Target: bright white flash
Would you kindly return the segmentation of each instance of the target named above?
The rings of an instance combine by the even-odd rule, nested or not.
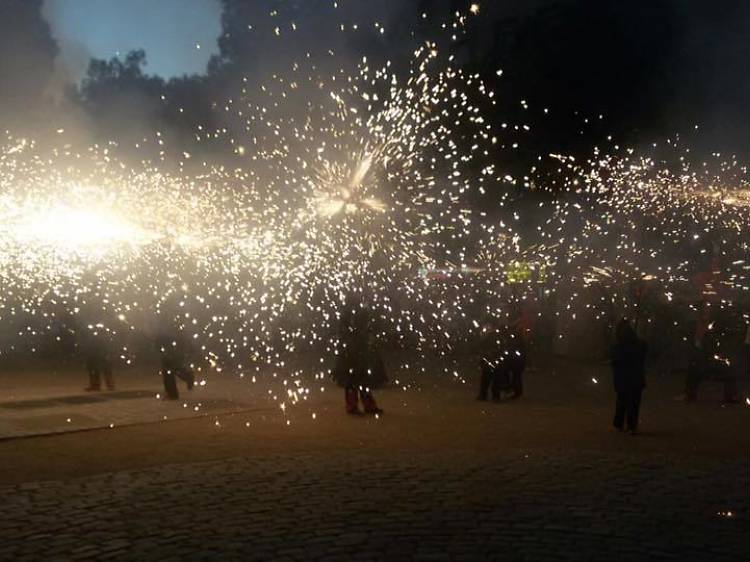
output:
[[[22,219],[16,230],[16,236],[21,242],[46,245],[68,250],[101,248],[118,244],[138,244],[149,238],[146,232],[135,225],[129,223],[108,210],[82,209],[61,205],[33,212]]]
[[[359,193],[362,189],[362,185],[373,164],[374,154],[367,154],[359,163],[351,177],[347,186],[340,186],[336,188],[336,195],[317,198],[317,204],[318,214],[326,218],[330,218],[342,212],[353,214],[365,209],[381,213],[387,210],[386,205],[380,200],[374,197],[362,198]]]

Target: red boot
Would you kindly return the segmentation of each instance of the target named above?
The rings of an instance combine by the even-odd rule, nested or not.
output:
[[[353,415],[361,415],[362,413],[358,407],[358,391],[354,388],[349,387],[345,389],[345,399],[346,413]]]
[[[376,402],[372,394],[369,390],[361,389],[361,397],[365,413],[372,415],[381,415],[384,413],[383,410],[378,407]]]

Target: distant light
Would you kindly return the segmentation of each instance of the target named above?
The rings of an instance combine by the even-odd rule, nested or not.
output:
[[[35,242],[70,250],[88,247],[105,247],[112,244],[142,242],[149,238],[147,234],[135,225],[129,224],[107,210],[89,209],[81,209],[63,205],[37,211],[27,216],[16,229],[16,236],[26,242]]]

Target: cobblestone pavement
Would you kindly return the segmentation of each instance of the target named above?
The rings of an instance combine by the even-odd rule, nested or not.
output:
[[[387,456],[343,451],[172,465],[60,482],[32,483],[0,488],[0,560],[88,559],[171,560],[225,559],[230,560],[613,560],[747,560],[750,498],[750,460],[717,461],[693,458],[675,459],[595,452],[545,452],[491,451],[430,454],[402,452]]]

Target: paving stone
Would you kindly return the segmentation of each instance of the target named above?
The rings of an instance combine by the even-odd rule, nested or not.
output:
[[[498,451],[481,455],[441,453],[427,458],[398,453],[384,462],[374,462],[365,453],[318,453],[167,466],[71,480],[0,488],[0,559],[21,560],[59,559],[190,560],[218,559],[239,560],[579,560],[745,560],[750,502],[750,461],[742,460],[691,463],[689,459],[657,459],[644,463],[642,459],[583,452],[535,454],[532,461],[512,452]],[[730,505],[737,515],[730,520],[719,516],[717,506]],[[201,488],[193,488],[196,473],[201,475]]]

